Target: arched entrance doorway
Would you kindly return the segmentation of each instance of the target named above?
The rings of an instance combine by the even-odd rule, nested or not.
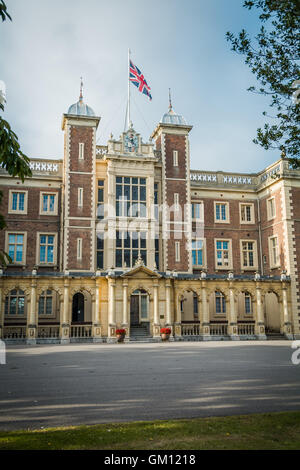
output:
[[[270,292],[266,293],[265,298],[265,325],[266,333],[280,333],[281,329],[281,324],[280,307],[278,297],[275,293],[270,291]]]
[[[83,323],[84,321],[84,311],[85,307],[84,302],[84,296],[82,293],[78,292],[73,296],[72,309],[72,322],[75,323]]]
[[[133,327],[141,325],[148,326],[149,324],[149,297],[146,291],[142,289],[139,289],[134,291],[131,295],[130,302],[130,326],[134,326]]]

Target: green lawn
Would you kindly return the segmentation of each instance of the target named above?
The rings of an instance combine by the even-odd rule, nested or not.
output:
[[[59,449],[92,449],[127,450],[150,449],[161,450],[234,449],[300,449],[300,412],[282,412],[236,416],[160,421],[106,424],[87,426],[52,428],[30,431],[24,431],[0,432],[0,450]]]

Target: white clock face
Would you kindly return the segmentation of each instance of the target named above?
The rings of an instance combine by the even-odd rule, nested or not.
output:
[[[125,150],[128,152],[133,152],[137,151],[138,147],[138,138],[135,134],[134,132],[130,131],[126,134],[125,139]]]

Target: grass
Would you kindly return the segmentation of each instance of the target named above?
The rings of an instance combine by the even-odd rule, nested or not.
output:
[[[89,449],[118,450],[137,450],[141,449],[150,450],[161,450],[236,449],[251,450],[300,449],[300,412],[282,412],[278,413],[270,413],[223,417],[216,417],[192,419],[140,422],[105,424],[86,426],[67,427],[36,430],[0,432],[0,450],[40,450],[44,449],[65,450],[85,450]]]

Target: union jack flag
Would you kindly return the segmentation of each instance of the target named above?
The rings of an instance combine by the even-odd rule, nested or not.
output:
[[[138,87],[139,91],[148,96],[151,101],[152,97],[150,93],[151,88],[148,85],[143,75],[136,65],[135,67],[135,65],[130,61],[130,75],[129,77],[131,82],[137,87]]]

